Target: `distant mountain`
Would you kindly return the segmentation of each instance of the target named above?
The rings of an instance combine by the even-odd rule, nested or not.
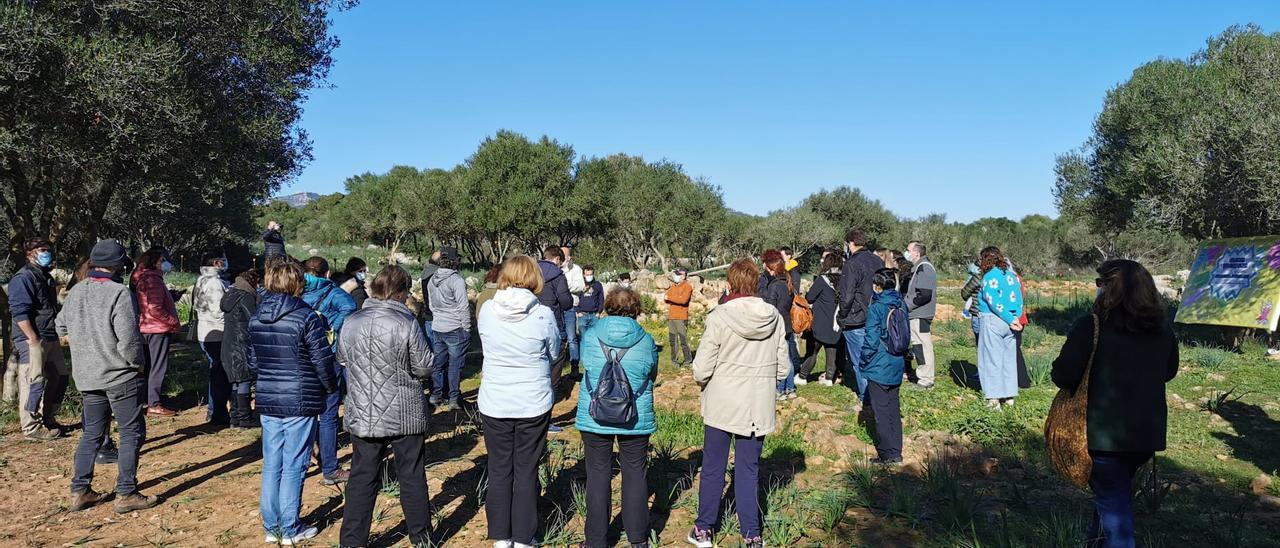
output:
[[[294,208],[301,208],[313,201],[320,198],[320,194],[311,192],[302,192],[289,195],[276,197],[275,200],[282,201]]]

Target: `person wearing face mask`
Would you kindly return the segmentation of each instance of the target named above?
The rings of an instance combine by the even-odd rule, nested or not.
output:
[[[683,268],[678,268],[672,272],[671,277],[673,284],[666,292],[665,299],[668,309],[669,343],[672,363],[678,366],[682,366],[693,361],[692,353],[688,343],[687,330],[687,324],[689,317],[689,306],[692,295],[692,286],[687,280],[687,270]]]
[[[585,288],[579,300],[578,307],[578,323],[581,334],[585,335],[590,328],[594,326],[603,311],[605,294],[603,284],[594,278],[594,265],[585,265],[582,270],[584,276]]]
[[[573,303],[572,309],[564,311],[565,321],[566,342],[571,370],[571,375],[576,377],[578,373],[580,349],[579,345],[578,306],[581,297],[586,288],[583,270],[573,262],[572,246],[560,246],[561,251],[564,258],[561,266]]]
[[[226,279],[230,261],[220,252],[208,256],[193,289],[192,305],[196,323],[194,340],[198,343],[205,354],[209,365],[206,421],[215,425],[229,425],[231,421],[229,409],[232,388],[222,363],[222,343],[224,330],[224,314],[221,308],[221,302],[229,285]]]
[[[564,260],[563,252],[557,245],[544,249],[543,260],[537,262],[543,277],[543,286],[538,295],[539,302],[554,312],[562,348],[551,366],[550,378],[553,391],[558,389],[564,364],[568,359],[567,345],[563,344],[567,338],[564,312],[573,308],[573,299],[568,287],[568,283],[561,268]],[[558,425],[551,424],[548,432],[555,433],[562,431]]]
[[[70,340],[76,385],[83,398],[82,415],[83,432],[75,452],[69,511],[86,510],[108,498],[92,489],[95,460],[100,464],[100,448],[108,438],[113,417],[120,433],[114,508],[117,513],[127,513],[157,506],[160,497],[143,495],[138,489],[137,472],[140,450],[145,438],[143,389],[146,354],[135,313],[134,302],[120,277],[127,259],[126,250],[115,240],[104,240],[95,244],[90,255],[88,276],[67,293],[63,310],[56,321],[57,332]]]
[[[628,272],[624,272],[618,275],[617,284],[621,287],[630,289],[632,286],[632,280],[630,275]]]
[[[354,289],[347,291],[356,302],[358,308],[362,308],[364,303],[368,297],[366,286],[366,280],[368,272],[368,267],[366,262],[362,259],[358,257],[350,257],[347,262],[343,272],[347,275],[353,278],[356,282]]]
[[[909,313],[912,343],[910,355],[914,357],[916,385],[927,390],[934,387],[936,372],[936,365],[931,332],[937,301],[937,272],[926,255],[927,249],[923,242],[913,241],[908,244],[905,258],[912,263],[911,271],[904,298]]]
[[[137,301],[139,313],[139,326],[146,349],[147,358],[146,379],[148,416],[169,417],[176,415],[176,411],[164,405],[161,400],[162,387],[169,363],[169,350],[172,336],[180,330],[180,323],[175,302],[181,293],[170,291],[163,278],[172,270],[172,264],[169,260],[166,251],[161,248],[152,248],[137,258],[137,267],[132,274],[130,286]]]
[[[70,372],[63,357],[55,327],[55,319],[58,312],[55,283],[50,274],[54,262],[51,242],[42,238],[32,238],[24,243],[27,262],[9,282],[9,308],[12,321],[12,335],[18,363],[18,410],[21,430],[29,440],[50,440],[64,435],[62,428],[55,420],[66,390]]]

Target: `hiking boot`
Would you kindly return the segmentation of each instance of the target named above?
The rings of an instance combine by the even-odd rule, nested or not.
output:
[[[294,546],[308,540],[315,538],[319,532],[316,527],[305,527],[296,534],[288,538],[280,539],[280,544],[283,546]]]
[[[444,399],[443,397],[432,394],[429,398],[428,402],[432,407],[436,407],[440,406]]]
[[[109,496],[106,494],[99,493],[91,489],[81,492],[72,494],[72,498],[68,510],[72,512],[76,512],[85,510],[105,500]]]
[[[747,548],[763,548],[765,545],[763,540],[761,536],[756,536],[748,539],[744,539],[744,546]]]
[[[889,467],[895,467],[901,465],[903,461],[901,458],[885,458],[877,457],[869,460],[869,463],[875,465]]]
[[[172,417],[177,415],[177,412],[160,404],[156,404],[147,407],[147,416],[158,417]]]
[[[114,509],[116,513],[123,514],[138,510],[148,509],[153,507],[160,503],[161,499],[157,496],[147,496],[135,491],[135,493],[121,496],[117,498],[114,504]]]
[[[700,529],[695,525],[689,532],[686,540],[691,544],[692,544],[699,548],[713,548],[713,538],[711,530],[704,530]]]
[[[347,482],[350,476],[348,471],[340,469],[332,474],[324,476],[321,482],[321,485],[332,486]]]
[[[95,463],[99,465],[108,465],[115,464],[118,460],[119,457],[118,450],[114,443],[108,442],[98,449],[95,459]]]
[[[36,441],[48,441],[60,438],[65,434],[61,429],[54,429],[41,427],[36,430],[25,434],[26,439]]]

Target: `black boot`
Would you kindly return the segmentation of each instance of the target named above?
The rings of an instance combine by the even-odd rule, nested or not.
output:
[[[251,398],[249,394],[233,394],[233,408],[232,422],[233,426],[240,428],[256,428],[260,427],[260,423],[253,413],[251,405]]]

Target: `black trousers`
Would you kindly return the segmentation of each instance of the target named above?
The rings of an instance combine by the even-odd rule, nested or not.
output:
[[[648,495],[646,478],[649,435],[604,435],[581,431],[584,448],[587,476],[586,490],[587,500],[587,513],[585,520],[586,546],[592,548],[604,548],[614,545],[607,540],[609,524],[612,517],[611,501],[612,497],[611,485],[614,456],[613,447],[616,439],[619,449],[618,454],[622,477],[622,516],[628,540],[632,544],[646,542],[649,536],[649,520]]]
[[[900,405],[900,385],[890,386],[882,385],[873,381],[868,381],[867,388],[867,400],[872,409],[876,425],[876,441],[875,445],[879,458],[886,460],[900,460],[902,456],[903,435]]]
[[[1022,348],[1023,330],[1013,331],[1016,343],[1016,355],[1017,377],[1018,388],[1027,389],[1032,386]]]
[[[148,406],[160,405],[162,388],[169,364],[169,353],[172,334],[142,334],[143,340],[146,344],[147,360],[146,367],[147,385],[146,398]]]
[[[137,492],[137,467],[141,447],[145,440],[146,433],[144,388],[145,380],[139,375],[115,386],[102,390],[87,390],[82,392],[83,404],[82,415],[83,433],[74,453],[74,474],[71,484],[71,491],[79,494],[90,489],[94,475],[95,459],[104,444],[110,441],[109,435],[112,417],[116,420],[120,434],[117,465],[118,472],[115,491],[119,497]]]
[[[344,511],[340,535],[341,544],[345,546],[365,546],[368,542],[373,510],[379,490],[381,465],[389,446],[394,456],[394,463],[400,487],[400,501],[410,542],[414,546],[427,544],[429,540],[430,518],[423,451],[424,439],[423,433],[405,436],[384,438],[362,438],[350,435],[353,452],[349,479],[346,486]]]
[[[841,366],[845,360],[846,346],[843,341],[833,344],[822,343],[812,336],[812,332],[807,332],[803,337],[806,349],[800,371],[802,377],[808,380],[816,364],[818,349],[824,350],[825,362],[825,378],[834,382],[842,375]]]
[[[553,401],[557,402],[561,400],[561,396],[560,383],[565,365],[569,363],[569,357],[568,348],[566,343],[562,343],[558,354],[551,364],[550,378],[553,395]]]
[[[493,540],[508,540],[524,544],[534,544],[534,537],[539,524],[537,506],[540,489],[538,474],[538,465],[546,450],[547,429],[550,423],[550,412],[537,417],[527,418],[496,418],[481,414],[485,444],[488,457],[487,463],[488,483],[485,504],[489,538]]]

